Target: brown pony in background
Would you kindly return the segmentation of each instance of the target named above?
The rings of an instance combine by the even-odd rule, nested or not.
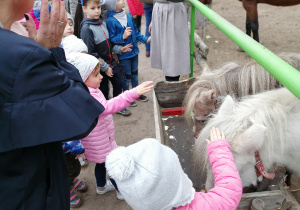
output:
[[[300,4],[300,0],[238,0],[242,2],[243,6],[246,11],[246,34],[250,36],[251,36],[251,31],[253,34],[253,39],[259,42],[259,35],[258,31],[259,25],[258,19],[257,4],[259,3],[263,3],[275,6],[293,6],[299,4]]]
[[[203,127],[209,115],[219,108],[220,104],[227,95],[230,95],[234,98],[238,99],[244,96],[256,94],[265,91],[282,87],[282,85],[267,71],[256,62],[253,60],[242,65],[232,62],[226,64],[222,67],[211,72],[203,72],[188,90],[183,103],[185,107],[185,112],[188,119],[190,119],[190,113],[194,113],[193,121],[194,125],[193,132],[196,138]],[[282,53],[278,56],[295,68],[300,70],[300,54],[294,53]]]

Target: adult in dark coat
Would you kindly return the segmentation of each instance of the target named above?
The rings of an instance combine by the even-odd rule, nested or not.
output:
[[[29,38],[18,35],[10,30],[12,23],[23,18],[25,13],[29,13],[35,0],[0,0],[0,7],[0,190],[0,209],[8,210],[13,209],[70,209],[68,172],[60,141],[65,140],[79,139],[85,137],[96,125],[98,116],[105,109],[89,93],[87,88],[82,81],[77,69],[73,66],[66,62],[63,49],[59,47],[66,22],[66,15],[64,2],[60,0],[53,0],[50,19],[48,9],[48,0],[42,0],[40,29],[36,33],[34,23],[30,15],[26,15]]]

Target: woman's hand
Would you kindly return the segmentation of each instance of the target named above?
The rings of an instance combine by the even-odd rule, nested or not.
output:
[[[30,38],[43,46],[48,49],[52,48],[59,47],[62,39],[64,29],[67,23],[67,18],[64,1],[58,0],[52,0],[52,4],[51,13],[49,19],[48,0],[41,0],[42,4],[41,3],[40,19],[40,23],[38,31],[36,31],[36,27],[32,17],[28,14],[25,13],[26,23],[28,30],[29,38]]]
[[[144,82],[136,87],[136,90],[139,96],[144,94],[150,91],[153,87],[153,81],[147,81],[145,82]]]
[[[222,139],[225,139],[225,135],[222,131],[221,133],[218,128],[213,127],[210,132],[210,134],[211,140],[207,139],[206,138],[207,144],[208,144],[214,141]]]

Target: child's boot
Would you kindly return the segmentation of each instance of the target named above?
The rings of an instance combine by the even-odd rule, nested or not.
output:
[[[88,188],[88,186],[81,180],[77,179],[77,177],[76,177],[73,182],[73,183],[72,187],[76,190],[82,192],[86,192]]]
[[[70,207],[73,208],[77,208],[81,206],[82,204],[82,203],[81,199],[77,196],[73,187],[71,187],[70,190]]]

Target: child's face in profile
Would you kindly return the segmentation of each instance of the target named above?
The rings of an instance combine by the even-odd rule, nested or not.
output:
[[[63,37],[67,37],[68,36],[73,35],[74,31],[73,21],[71,19],[67,19],[67,24],[64,30]]]
[[[85,82],[85,84],[89,87],[94,88],[96,89],[100,87],[100,83],[101,83],[103,77],[100,73],[100,64],[99,62],[93,71]]]
[[[86,5],[82,7],[84,12],[86,13],[87,17],[87,18],[94,19],[99,19],[99,18],[101,14],[101,4],[94,1],[88,1]]]
[[[125,6],[125,0],[117,0],[116,9],[115,11],[118,12],[122,10]]]

